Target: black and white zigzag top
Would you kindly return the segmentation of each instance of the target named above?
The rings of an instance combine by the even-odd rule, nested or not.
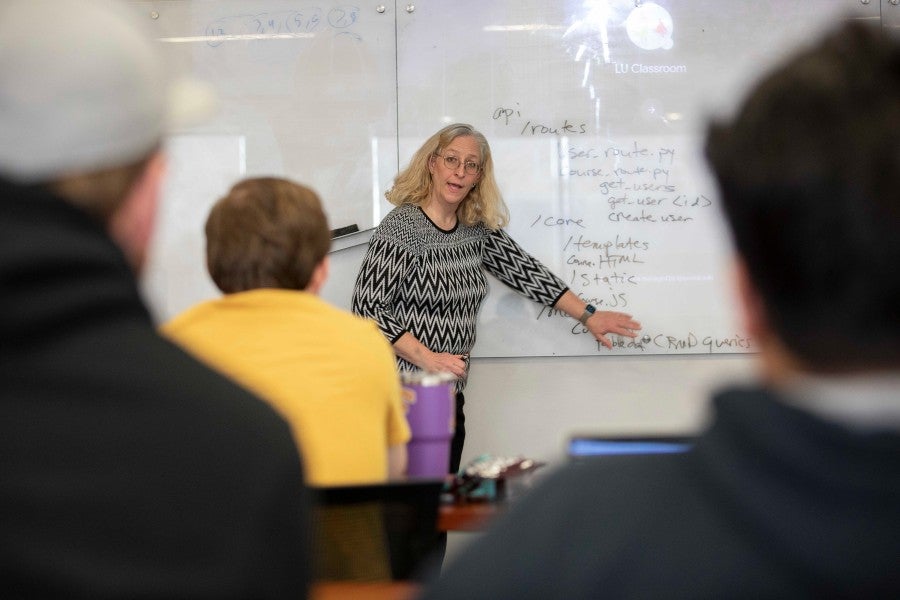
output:
[[[532,300],[548,306],[554,305],[567,289],[565,284],[538,261],[527,253],[503,230],[492,231],[481,225],[467,226],[458,223],[454,229],[446,231],[436,226],[418,206],[401,205],[390,212],[374,232],[355,284],[352,302],[352,312],[375,320],[391,344],[408,331],[432,351],[467,355],[475,344],[477,315],[488,289],[484,269],[513,289]],[[417,370],[414,365],[398,357],[399,370]],[[465,385],[464,379],[456,385],[461,392]]]

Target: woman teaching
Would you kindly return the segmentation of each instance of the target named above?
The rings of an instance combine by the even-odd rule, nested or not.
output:
[[[395,207],[382,221],[373,234],[354,286],[352,312],[374,319],[395,350],[400,370],[422,370],[453,373],[456,377],[456,430],[452,442],[449,472],[455,473],[459,468],[465,434],[464,397],[469,353],[475,342],[477,314],[489,288],[484,270],[530,300],[558,309],[583,323],[599,342],[611,349],[608,333],[634,338],[641,325],[625,313],[598,310],[581,300],[562,281],[537,260],[528,254],[502,229],[508,223],[508,211],[494,177],[490,147],[485,137],[468,124],[451,124],[431,136],[413,156],[407,168],[399,173],[385,196]]]

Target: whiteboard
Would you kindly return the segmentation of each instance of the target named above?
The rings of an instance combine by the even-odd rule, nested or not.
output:
[[[852,8],[861,16],[873,16],[873,10],[849,0],[787,0],[775,2],[667,1],[483,1],[419,2],[411,19],[400,31],[398,45],[399,130],[402,139],[423,139],[444,123],[467,121],[483,132],[491,143],[498,181],[511,211],[510,235],[570,285],[573,292],[602,309],[620,310],[634,315],[644,327],[637,341],[614,336],[615,354],[726,353],[755,351],[754,343],[740,329],[729,279],[731,247],[721,220],[715,191],[701,154],[703,128],[710,114],[726,113],[760,71],[785,54],[785,49]],[[481,311],[474,356],[539,356],[609,354],[581,325],[565,315],[533,303],[491,278],[491,291]],[[413,149],[400,151],[402,164]]]
[[[242,177],[271,175],[285,176],[310,186],[321,196],[332,229],[354,226],[362,232],[373,227],[380,218],[381,196],[398,168],[397,144],[395,19],[393,7],[380,13],[375,6],[342,1],[238,0],[132,1],[160,43],[175,74],[200,78],[214,88],[219,102],[215,116],[200,126],[173,133],[169,140],[169,179],[164,191],[158,228],[143,284],[157,317],[164,321],[199,301],[219,295],[205,270],[203,227],[210,206]]]
[[[454,0],[422,0],[416,3],[285,0],[133,0],[162,45],[174,70],[212,83],[221,103],[212,121],[175,133],[167,140],[170,162],[158,228],[143,284],[157,318],[164,321],[199,301],[219,295],[205,271],[203,225],[210,205],[241,177],[279,174],[312,186],[322,196],[332,229],[356,225],[359,244],[391,208],[382,196],[398,170],[426,138],[448,122],[469,122],[485,133],[492,145],[498,180],[511,211],[510,233],[588,302],[633,314],[645,327],[637,344],[617,338],[616,354],[753,352],[736,318],[728,280],[730,244],[721,223],[715,191],[700,155],[703,126],[711,113],[727,112],[752,80],[793,45],[844,13],[879,21],[881,4],[846,0],[767,0],[725,3],[718,0]],[[494,281],[481,313],[474,356],[537,356],[609,354],[571,319],[539,307]]]

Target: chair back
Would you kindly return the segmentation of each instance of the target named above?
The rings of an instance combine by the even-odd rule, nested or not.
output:
[[[315,514],[314,521],[315,573],[318,580],[378,581],[383,580],[418,580],[427,578],[439,543],[437,522],[440,498],[444,483],[441,478],[383,483],[313,488]]]

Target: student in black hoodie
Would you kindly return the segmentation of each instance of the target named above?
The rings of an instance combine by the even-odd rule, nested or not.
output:
[[[714,396],[712,422],[687,454],[604,459],[570,465],[551,476],[446,569],[443,577],[425,595],[426,599],[733,598],[900,598],[900,191],[900,44],[856,23],[838,26],[814,46],[795,55],[759,83],[730,122],[710,125],[706,148],[737,250],[737,278],[746,326],[760,348],[761,381],[759,386],[728,389]]]
[[[287,424],[261,401],[201,365],[159,336],[135,284],[151,234],[163,166],[161,147],[165,125],[178,109],[203,104],[196,87],[170,87],[156,44],[141,28],[127,3],[65,0],[10,0],[0,7],[0,597],[130,598],[304,598],[309,572],[307,512],[300,459]]]

